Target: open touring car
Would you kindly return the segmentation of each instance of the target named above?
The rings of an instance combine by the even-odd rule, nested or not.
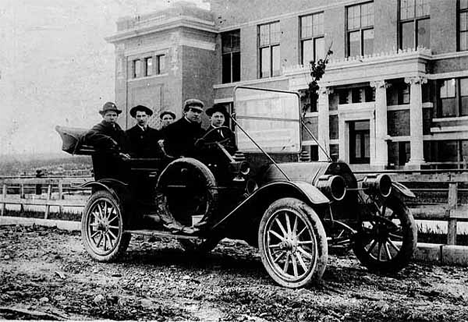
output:
[[[415,222],[409,210],[402,201],[401,195],[414,196],[411,191],[384,174],[371,174],[357,178],[346,163],[340,161],[312,162],[301,161],[301,122],[300,101],[298,93],[238,86],[234,92],[235,123],[238,152],[233,157],[223,149],[222,142],[204,142],[215,145],[227,162],[215,163],[194,158],[130,160],[133,179],[128,184],[109,178],[87,183],[92,189],[92,194],[87,202],[82,218],[82,238],[87,252],[97,261],[112,261],[122,255],[128,246],[132,234],[149,234],[177,238],[186,250],[203,252],[211,251],[222,238],[240,239],[259,249],[263,265],[273,280],[284,287],[296,288],[306,286],[320,279],[326,269],[329,246],[350,247],[364,266],[375,271],[398,271],[408,264],[416,247],[417,233]],[[166,225],[148,225],[141,214],[149,212],[165,212],[184,227],[190,227],[202,218],[205,227],[194,234],[168,230]],[[84,130],[57,127],[67,152],[93,155],[93,149],[79,139]],[[149,187],[145,193],[141,187]]]

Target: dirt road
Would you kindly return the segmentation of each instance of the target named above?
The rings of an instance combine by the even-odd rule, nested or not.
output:
[[[54,229],[6,226],[0,228],[0,319],[83,320],[109,319],[120,320],[201,321],[468,321],[468,268],[412,264],[398,275],[386,276],[372,274],[360,265],[352,254],[332,255],[322,285],[308,289],[290,290],[275,285],[264,270],[256,250],[240,242],[225,240],[210,254],[203,258],[192,257],[183,252],[176,241],[134,236],[124,259],[118,263],[98,263],[89,258],[82,247],[79,234]]]

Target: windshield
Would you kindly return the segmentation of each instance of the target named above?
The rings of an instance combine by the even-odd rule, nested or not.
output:
[[[276,153],[299,153],[301,144],[300,125],[300,100],[299,96],[296,92],[292,92],[246,87],[237,87],[234,92],[234,108],[236,115],[236,120],[240,125],[248,134],[265,152]],[[237,144],[239,151],[246,152],[258,152],[258,149],[242,130],[236,127]]]

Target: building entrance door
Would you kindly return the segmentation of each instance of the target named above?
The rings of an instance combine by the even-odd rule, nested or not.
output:
[[[363,121],[354,121],[349,123],[350,139],[350,164],[370,164],[370,122],[367,120]]]

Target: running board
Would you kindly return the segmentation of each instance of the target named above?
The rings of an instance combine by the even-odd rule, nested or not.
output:
[[[155,230],[143,229],[139,229],[137,230],[125,230],[124,233],[136,234],[141,235],[151,236],[164,237],[180,239],[196,240],[201,239],[205,239],[198,236],[194,236],[179,234],[174,234],[168,231]]]

